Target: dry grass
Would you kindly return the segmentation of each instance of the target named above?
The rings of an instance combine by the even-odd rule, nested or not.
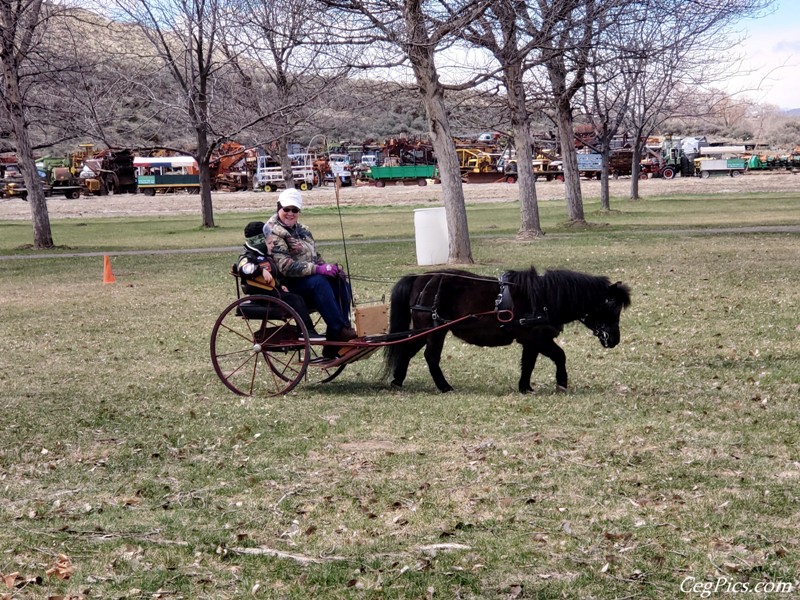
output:
[[[648,234],[620,226],[532,243],[475,239],[476,271],[491,274],[504,267],[560,266],[609,275],[632,285],[635,304],[623,317],[621,346],[605,352],[580,324],[568,328],[560,340],[568,356],[572,391],[556,395],[551,364],[538,364],[531,397],[515,393],[519,354],[516,348],[481,349],[448,340],[443,367],[457,392],[437,395],[420,356],[413,362],[404,392],[392,392],[381,379],[378,356],[352,366],[326,387],[303,386],[282,398],[233,398],[215,378],[208,359],[208,337],[213,320],[231,297],[228,255],[120,256],[113,261],[118,284],[103,287],[98,257],[0,262],[0,400],[6,423],[0,449],[1,573],[18,573],[6,591],[13,598],[71,597],[134,598],[523,598],[677,598],[688,575],[702,581],[791,582],[797,587],[800,456],[796,402],[800,388],[796,275],[800,254],[796,234]],[[350,247],[354,273],[381,281],[414,270],[412,243]],[[372,298],[390,283],[360,281],[356,287]],[[698,208],[680,200],[673,209]]]

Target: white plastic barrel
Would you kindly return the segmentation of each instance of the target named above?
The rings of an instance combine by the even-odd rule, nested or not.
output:
[[[414,215],[417,265],[432,265],[447,264],[449,251],[449,241],[445,207],[414,209]]]

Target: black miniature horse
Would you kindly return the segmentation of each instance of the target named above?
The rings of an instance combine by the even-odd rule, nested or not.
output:
[[[557,390],[566,391],[568,383],[565,352],[554,341],[566,323],[578,320],[591,329],[605,348],[614,348],[620,341],[619,321],[622,309],[630,305],[630,288],[621,282],[611,283],[608,278],[564,270],[550,270],[539,276],[533,267],[527,271],[508,271],[499,280],[459,270],[447,270],[403,277],[393,288],[391,298],[390,334],[407,331],[438,327],[428,334],[414,337],[403,343],[388,345],[385,349],[385,370],[393,374],[393,387],[402,387],[410,360],[425,345],[425,357],[431,374],[440,392],[453,391],[440,369],[440,359],[447,331],[469,344],[491,347],[509,345],[515,341],[522,345],[521,373],[518,385],[520,393],[533,392],[530,381],[538,355],[542,354],[555,362]]]

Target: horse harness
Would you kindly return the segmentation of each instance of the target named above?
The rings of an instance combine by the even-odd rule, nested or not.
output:
[[[515,309],[510,287],[515,284],[509,281],[509,272],[505,272],[498,279],[500,289],[495,301],[494,312],[497,319],[503,326],[518,325],[522,327],[535,327],[550,326],[547,306],[536,307],[531,299],[531,312],[525,313],[515,322]],[[411,311],[430,312],[433,325],[437,327],[450,323],[453,319],[444,319],[438,312],[441,288],[444,275],[431,277],[417,296],[415,303],[410,307]],[[450,276],[459,276],[457,275],[446,274]],[[471,315],[475,318],[479,315]]]
[[[514,304],[510,287],[515,284],[509,281],[510,272],[505,272],[499,277],[500,291],[495,301],[495,310],[498,320],[505,324],[510,324],[514,322],[515,317]],[[548,311],[548,307],[545,305],[540,306],[536,303],[534,298],[530,298],[530,312],[524,313],[515,323],[523,328],[536,327],[551,326]]]

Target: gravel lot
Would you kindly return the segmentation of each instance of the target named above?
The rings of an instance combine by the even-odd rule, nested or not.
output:
[[[54,197],[48,199],[49,214],[53,218],[71,218],[195,214],[200,212],[199,195],[169,194],[153,196],[122,194],[102,197],[82,197],[76,200]],[[659,179],[640,180],[640,196],[644,198],[664,195],[685,194],[710,194],[796,191],[800,190],[800,178],[789,172],[749,173],[735,179],[728,177],[675,179],[670,181]],[[341,206],[360,205],[366,206],[440,204],[442,194],[441,185],[429,185],[424,187],[396,185],[383,188],[362,185],[340,189],[340,202]],[[213,196],[214,212],[235,211],[261,212],[273,209],[278,193],[252,192],[214,192]],[[467,203],[509,202],[518,200],[518,184],[494,183],[490,184],[468,184],[463,187]],[[27,202],[17,199],[0,199],[0,220],[30,220],[30,210]],[[336,205],[333,186],[326,186],[304,193],[304,201],[307,208]],[[538,182],[537,193],[540,201],[563,200],[563,184],[558,182]],[[612,197],[628,198],[631,179],[624,178],[611,182]],[[585,199],[599,197],[599,182],[583,180],[582,187]]]

